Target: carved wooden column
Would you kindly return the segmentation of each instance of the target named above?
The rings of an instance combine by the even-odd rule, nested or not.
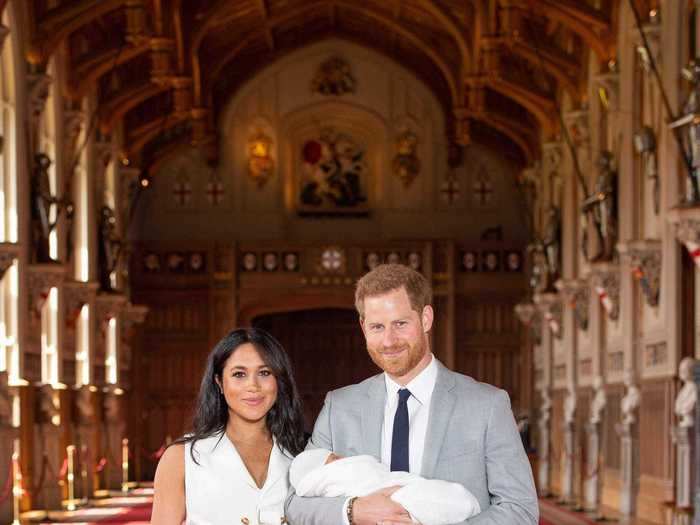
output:
[[[4,43],[10,32],[9,28],[1,24],[0,25],[0,53],[2,53],[3,49]]]
[[[121,462],[121,440],[126,437],[126,420],[127,408],[124,389],[118,384],[121,379],[117,374],[117,384],[108,384],[106,376],[106,339],[109,321],[112,317],[118,319],[118,324],[127,305],[127,300],[125,295],[101,293],[95,299],[95,323],[94,328],[95,336],[94,383],[102,389],[101,426],[103,432],[100,450],[100,456],[106,458],[107,462],[104,472],[104,482],[107,489],[116,489],[120,487],[122,479]],[[117,367],[119,367],[119,354],[117,353]]]

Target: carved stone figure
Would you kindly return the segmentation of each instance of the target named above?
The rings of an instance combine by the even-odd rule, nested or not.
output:
[[[622,421],[623,425],[630,426],[636,422],[636,411],[639,406],[641,398],[640,392],[638,388],[634,383],[634,378],[633,373],[630,369],[624,370],[623,380],[624,384],[627,389],[625,396],[621,399],[620,406],[622,414]]]
[[[602,413],[607,403],[605,390],[603,386],[603,381],[601,376],[598,375],[593,378],[592,388],[593,386],[594,395],[590,407],[590,415],[589,422],[592,424],[597,424],[601,422],[602,418]]]
[[[558,279],[561,274],[560,268],[561,262],[561,211],[557,208],[553,206],[549,209],[548,216],[548,220],[543,241],[547,264],[548,276],[549,283],[553,283]]]
[[[680,419],[678,424],[682,428],[688,428],[694,426],[694,419],[695,407],[697,399],[697,387],[693,378],[693,368],[695,364],[695,360],[689,356],[680,361],[678,375],[683,384],[675,400],[675,413]]]
[[[590,239],[587,230],[585,236],[587,242],[584,245],[584,256],[590,261],[612,260],[617,240],[617,173],[614,167],[613,155],[607,151],[602,151],[598,161],[598,169],[599,173],[593,194],[583,201],[582,210],[584,216],[586,229],[590,223],[596,233],[597,246],[593,254],[589,252]]]
[[[101,208],[100,214],[99,235],[99,260],[100,280],[101,290],[106,291],[113,290],[112,278],[111,277],[118,265],[119,259],[121,253],[122,243],[116,230],[116,219],[113,210],[106,205]]]
[[[34,255],[36,262],[47,262],[51,260],[49,248],[49,236],[56,224],[50,220],[51,206],[57,203],[57,199],[52,195],[49,176],[49,171],[52,161],[46,154],[40,153],[35,156],[31,180],[31,213],[32,235],[34,246]]]

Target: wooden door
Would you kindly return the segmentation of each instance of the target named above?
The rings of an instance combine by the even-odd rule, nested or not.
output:
[[[293,364],[296,381],[304,404],[306,430],[311,431],[314,422],[322,406],[327,391],[358,382],[381,371],[373,364],[367,353],[365,342],[355,311],[346,309],[313,309],[293,312],[264,315],[254,319],[253,325],[266,330],[279,340],[289,354]]]

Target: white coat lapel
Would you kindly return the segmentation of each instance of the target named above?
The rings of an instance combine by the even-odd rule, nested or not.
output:
[[[451,391],[455,384],[453,373],[437,361],[438,373],[430,404],[430,412],[421,468],[421,476],[432,478],[437,463],[444,438],[448,430],[449,424],[456,401],[456,397]]]
[[[384,412],[386,397],[386,385],[383,373],[371,378],[367,391],[367,396],[366,405],[361,409],[362,417],[363,450],[359,453],[369,454],[381,461],[381,435],[384,416]]]
[[[263,491],[267,491],[272,487],[281,479],[287,475],[291,462],[291,458],[284,452],[280,449],[276,440],[274,440],[272,449],[269,461],[267,477],[263,487]]]

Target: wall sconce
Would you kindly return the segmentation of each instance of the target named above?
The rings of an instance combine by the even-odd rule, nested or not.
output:
[[[271,176],[274,168],[274,162],[271,155],[272,145],[272,139],[262,133],[258,133],[249,140],[248,147],[248,173],[252,180],[256,182],[259,187],[263,186]]]

